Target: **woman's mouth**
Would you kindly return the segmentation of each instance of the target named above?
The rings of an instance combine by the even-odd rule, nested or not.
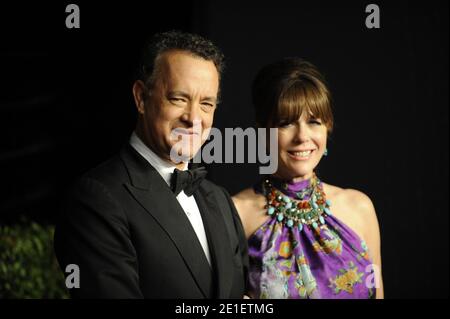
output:
[[[294,159],[297,160],[306,160],[310,158],[312,153],[315,151],[313,150],[308,150],[304,151],[288,151],[289,156]]]

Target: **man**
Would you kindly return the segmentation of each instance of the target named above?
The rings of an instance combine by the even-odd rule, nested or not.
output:
[[[194,156],[206,139],[212,124],[218,98],[220,76],[224,57],[212,43],[196,35],[177,32],[166,32],[153,37],[143,56],[142,77],[133,84],[133,94],[138,113],[137,125],[128,145],[116,156],[84,175],[76,185],[68,198],[55,234],[55,251],[62,270],[70,264],[78,265],[80,272],[80,287],[69,290],[73,297],[114,298],[243,298],[246,272],[248,263],[246,241],[240,220],[227,192],[205,179],[202,169],[188,170],[186,161]]]

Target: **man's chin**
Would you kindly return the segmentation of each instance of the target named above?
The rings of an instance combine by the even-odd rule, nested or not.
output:
[[[186,162],[188,162],[197,154],[198,150],[195,152],[191,151],[193,150],[179,149],[177,150],[174,148],[173,147],[170,153],[170,160],[175,163]]]

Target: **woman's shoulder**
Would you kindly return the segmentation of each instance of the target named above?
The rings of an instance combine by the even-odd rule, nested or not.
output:
[[[259,193],[255,192],[255,190],[251,187],[244,189],[236,194],[232,196],[232,199],[238,209],[241,208],[246,211],[250,208],[252,207],[256,207],[260,208],[264,206],[266,201],[265,196]]]
[[[265,210],[266,200],[265,196],[261,194],[256,192],[253,188],[247,188],[232,196],[232,199],[235,205],[241,220],[243,224],[246,236],[248,238],[266,221],[268,217]]]
[[[368,248],[374,264],[381,268],[380,237],[380,230],[377,215],[371,199],[361,191],[353,189],[345,189],[331,185],[324,184],[324,190],[326,195],[330,198],[331,204],[331,209],[334,215],[353,229],[366,244]],[[383,290],[381,285],[381,288],[377,289],[377,298],[383,296]],[[379,273],[379,278],[382,286],[381,272]],[[334,205],[336,209],[334,212]]]
[[[336,186],[324,183],[324,190],[327,197],[333,202],[332,199],[340,204],[344,204],[348,207],[349,206],[356,210],[357,212],[365,214],[370,214],[374,212],[374,207],[372,202],[370,198],[364,193],[358,190],[354,189],[346,189]]]
[[[371,233],[378,230],[378,223],[374,206],[370,198],[364,193],[355,189],[346,189],[336,186],[324,183],[324,191],[331,204],[331,211],[345,223],[356,231],[358,235],[365,239],[366,239],[372,235]]]

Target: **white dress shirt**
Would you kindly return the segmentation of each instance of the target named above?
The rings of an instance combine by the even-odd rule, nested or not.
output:
[[[209,264],[211,264],[209,249],[202,218],[194,196],[187,196],[182,190],[176,198],[183,209],[193,228],[202,247]],[[131,146],[155,168],[170,188],[170,180],[175,168],[176,168],[175,164],[169,162],[162,159],[143,143],[143,141],[133,132],[130,139]],[[183,170],[188,170],[188,165],[186,162]]]

